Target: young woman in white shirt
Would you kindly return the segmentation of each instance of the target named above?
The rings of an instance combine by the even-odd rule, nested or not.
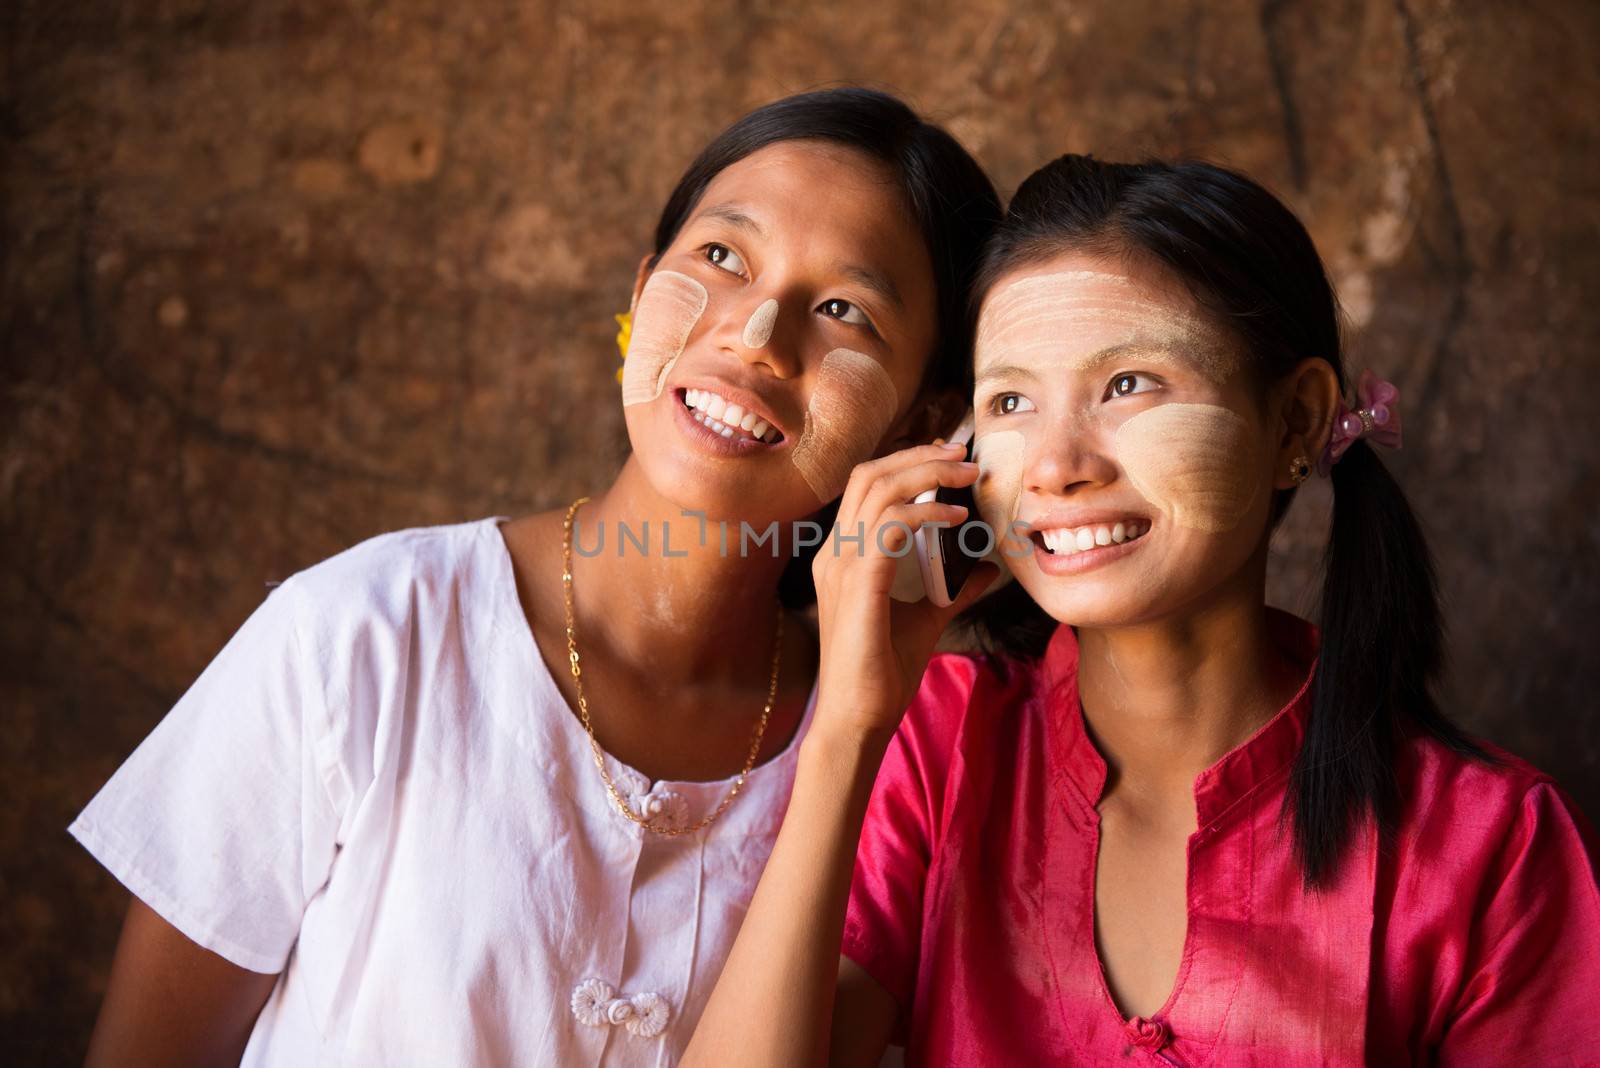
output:
[[[383,534],[294,575],[273,590],[176,706],[73,823],[72,833],[134,893],[90,1049],[90,1065],[665,1065],[676,1061],[715,982],[778,829],[814,696],[816,636],[797,614],[813,597],[802,519],[827,524],[854,464],[930,435],[960,411],[969,277],[999,204],[979,166],[946,134],[885,94],[849,88],[790,97],[752,112],[714,140],[679,181],[636,278],[621,393],[632,452],[611,486],[556,512]]]

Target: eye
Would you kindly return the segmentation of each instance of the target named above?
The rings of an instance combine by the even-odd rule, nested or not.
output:
[[[1033,410],[1034,406],[1026,397],[1016,393],[1003,393],[996,396],[991,403],[990,408],[993,413],[999,415],[1015,414],[1021,412]]]
[[[741,276],[745,274],[746,268],[741,258],[731,249],[724,245],[713,243],[705,246],[704,253],[706,259],[714,265],[730,273]]]
[[[1158,387],[1158,383],[1149,376],[1129,373],[1117,375],[1111,382],[1108,389],[1107,396],[1126,396],[1149,391]]]
[[[839,299],[830,299],[822,304],[819,309],[823,314],[848,324],[871,328],[871,322],[860,308],[847,301]]]

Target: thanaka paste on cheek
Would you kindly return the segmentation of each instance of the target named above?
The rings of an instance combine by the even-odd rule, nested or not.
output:
[[[746,349],[757,350],[765,347],[770,340],[779,311],[778,300],[769,298],[753,312],[744,329],[741,340]]]
[[[979,466],[979,478],[972,489],[980,515],[995,533],[997,540],[1005,537],[1018,514],[1025,441],[1021,431],[1007,430],[982,435],[974,441],[973,459]]]
[[[1121,276],[1083,271],[1025,277],[1002,287],[983,309],[975,347],[975,368],[979,376],[998,363],[1080,370],[1091,368],[1106,350],[1118,349],[1118,356],[1144,363],[1191,370],[1209,381],[1221,384],[1236,368],[1238,362],[1225,335],[1205,319],[1173,308],[1168,302],[1145,298],[1131,281]],[[1096,343],[1084,344],[1083,337],[1095,331]],[[1072,349],[1088,349],[1075,355]]]
[[[1259,478],[1250,461],[1254,453],[1249,424],[1238,414],[1220,406],[1197,404],[1165,404],[1145,410],[1124,422],[1115,435],[1116,456],[1137,491],[1178,526],[1206,533],[1220,533],[1234,529],[1245,516],[1255,496]]]
[[[708,297],[706,289],[697,281],[678,272],[659,270],[653,273],[643,288],[633,313],[631,337],[623,367],[622,396],[624,406],[653,401],[660,396],[672,367],[682,353],[689,337],[704,311]]]
[[[874,358],[856,351],[842,348],[827,352],[819,367],[817,384],[809,402],[801,433],[791,453],[791,460],[821,503],[829,502],[841,494],[855,465],[867,459],[892,422],[898,407],[897,392],[886,371]]]

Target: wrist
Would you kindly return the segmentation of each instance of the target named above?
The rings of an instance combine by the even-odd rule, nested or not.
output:
[[[830,779],[862,779],[869,785],[874,779],[895,732],[892,727],[814,722],[802,744],[799,758],[801,762],[814,765]]]

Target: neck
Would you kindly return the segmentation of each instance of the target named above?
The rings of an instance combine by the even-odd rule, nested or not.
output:
[[[737,676],[742,665],[769,662],[776,621],[778,582],[789,556],[773,558],[770,543],[740,557],[737,522],[730,527],[724,553],[716,522],[702,522],[656,492],[631,457],[612,486],[579,509],[574,521],[572,563],[574,605],[580,646],[602,634],[609,653],[670,686],[687,680]]]
[[[1300,685],[1302,672],[1272,642],[1264,600],[1265,552],[1257,566],[1196,611],[1133,628],[1079,629],[1079,686],[1087,726],[1108,767],[1108,794],[1114,790],[1136,803],[1142,799],[1165,804],[1192,803],[1194,779],[1276,714]]]

